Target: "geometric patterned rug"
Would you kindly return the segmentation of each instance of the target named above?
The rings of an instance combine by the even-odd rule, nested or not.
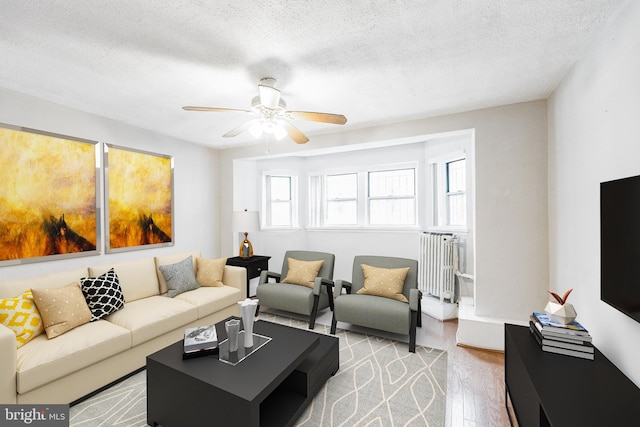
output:
[[[336,334],[340,340],[340,370],[327,381],[295,425],[301,427],[356,427],[394,427],[443,426],[445,422],[447,355],[446,351],[416,345],[416,353],[409,353],[407,344],[384,338],[338,329]],[[146,426],[146,372],[143,371],[70,408],[70,426],[97,427],[129,427]],[[307,329],[308,323],[298,320],[261,312],[260,319]],[[329,326],[316,324],[315,332],[329,334]]]

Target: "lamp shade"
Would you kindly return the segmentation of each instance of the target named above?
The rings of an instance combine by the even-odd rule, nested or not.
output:
[[[260,229],[259,213],[256,211],[247,211],[246,209],[242,211],[237,211],[233,212],[232,221],[232,231],[237,232],[250,232],[259,231]]]

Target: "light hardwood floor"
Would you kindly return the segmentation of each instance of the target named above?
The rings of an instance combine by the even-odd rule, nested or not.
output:
[[[442,322],[422,313],[422,328],[417,329],[416,344],[448,351],[446,423],[444,427],[511,427],[504,403],[504,353],[470,348],[456,345],[457,320]],[[338,327],[369,333],[384,335],[398,340],[407,342],[409,338],[339,323]],[[317,323],[330,325],[331,315],[329,310],[325,310],[317,317]],[[291,313],[280,313],[291,317]]]

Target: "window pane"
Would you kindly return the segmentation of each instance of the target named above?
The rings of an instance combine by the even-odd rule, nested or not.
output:
[[[283,177],[271,176],[270,180],[271,186],[271,200],[291,200],[291,177]]]
[[[275,202],[275,201],[271,203],[271,226],[291,226],[291,206],[289,202]]]
[[[455,161],[447,163],[447,191],[450,192],[465,191],[465,159]]]
[[[411,225],[415,224],[415,199],[411,198],[405,198],[401,199],[388,199],[370,200],[369,205],[369,223],[372,225]]]
[[[373,172],[369,172],[369,197],[398,196],[413,196],[415,193],[415,188],[414,169],[403,169],[401,170],[396,170]]]
[[[327,198],[328,200],[337,199],[355,199],[357,196],[357,174],[344,174],[340,175],[330,175],[326,176],[326,182]]]
[[[459,194],[454,194],[448,195],[449,222],[449,225],[466,225],[466,196],[464,192]]]
[[[327,201],[327,213],[326,224],[331,225],[353,225],[357,224],[357,201],[353,200],[347,201]]]

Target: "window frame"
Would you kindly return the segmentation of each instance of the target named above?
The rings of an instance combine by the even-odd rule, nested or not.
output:
[[[455,151],[438,156],[430,159],[433,187],[433,212],[432,229],[448,231],[459,231],[466,232],[469,226],[468,203],[468,197],[469,191],[468,186],[469,182],[468,180],[469,166],[468,159],[464,151]],[[465,170],[465,187],[464,191],[448,192],[449,182],[448,165],[459,160],[464,160]],[[450,210],[449,197],[452,195],[464,195],[465,201],[465,224],[450,224]]]
[[[420,174],[419,167],[419,162],[402,162],[404,163],[382,164],[378,165],[317,171],[309,174],[309,218],[308,229],[328,230],[335,229],[369,230],[373,229],[380,230],[388,229],[393,230],[415,230],[420,228],[418,223],[419,189],[420,185],[419,178]],[[369,174],[373,172],[379,172],[399,170],[412,169],[414,177],[414,193],[412,197],[414,204],[414,224],[371,224],[370,219],[371,215],[370,208]],[[326,219],[327,211],[326,176],[344,175],[355,174],[357,178],[357,224],[327,224]],[[402,198],[409,198],[409,196],[402,196]],[[382,197],[374,197],[375,200]]]
[[[274,171],[264,171],[262,174],[262,184],[261,225],[264,230],[287,230],[299,228],[298,215],[298,176],[292,172]],[[272,187],[271,182],[272,178],[289,178],[289,199],[283,199],[273,200],[271,194]],[[290,222],[289,225],[273,225],[273,203],[288,203],[288,209]]]

